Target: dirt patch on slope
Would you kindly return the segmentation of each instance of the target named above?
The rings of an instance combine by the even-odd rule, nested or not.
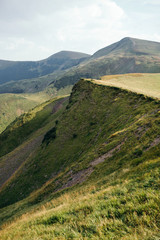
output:
[[[70,174],[67,175],[70,175],[69,178],[68,182],[62,185],[64,186],[61,187],[57,190],[55,191],[59,191],[69,187],[71,187],[77,184],[81,183],[85,181],[87,177],[89,177],[92,172],[93,172],[93,168],[91,167],[87,168],[89,169],[85,169],[80,171],[76,173],[72,173],[70,170]]]
[[[52,114],[56,113],[58,110],[62,108],[62,104],[66,101],[66,98],[64,98],[56,102],[52,110]]]
[[[19,108],[16,110],[17,117],[18,116],[19,116],[24,113],[24,110],[23,110]]]
[[[55,191],[56,192],[62,190],[66,188],[71,187],[77,184],[83,183],[92,173],[94,171],[94,167],[99,164],[103,162],[107,159],[113,156],[115,152],[117,152],[116,153],[120,151],[121,147],[124,143],[125,142],[121,142],[121,143],[106,153],[100,157],[96,159],[91,162],[90,163],[88,168],[75,173],[72,172],[72,170],[69,171],[67,175],[68,175],[68,181]],[[59,183],[58,181],[57,184]]]
[[[105,161],[105,159],[112,157],[114,152],[116,151],[116,152],[120,151],[121,147],[124,143],[123,141],[122,143],[121,143],[114,148],[112,149],[108,152],[96,159],[89,164],[92,166],[96,166],[96,165]]]
[[[160,136],[158,136],[158,137],[154,139],[152,143],[150,143],[150,146],[144,151],[147,151],[151,149],[152,147],[157,146],[160,142]]]

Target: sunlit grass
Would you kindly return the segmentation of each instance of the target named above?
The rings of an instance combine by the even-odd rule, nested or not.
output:
[[[54,97],[63,96],[68,95],[70,92],[72,87],[68,86],[57,91],[56,89],[47,89],[41,92],[34,93],[14,94],[8,93],[4,94],[0,94],[0,133],[5,130],[6,127],[13,121],[22,114],[27,112],[36,106],[44,102],[45,102]]]
[[[132,74],[112,75],[108,75],[101,77],[101,80],[95,80],[93,81],[99,84],[103,84],[104,85],[117,87],[129,90],[135,92],[143,94],[147,96],[149,96],[160,99],[160,74],[152,74],[138,73],[134,73]]]
[[[93,185],[85,186],[67,193],[65,193],[49,202],[39,206],[39,209],[23,215],[11,224],[7,224],[2,227],[1,236],[2,239],[49,239],[47,240],[56,239],[132,239],[157,239],[160,235],[159,226],[160,228],[160,205],[159,203],[160,195],[159,191],[151,186],[144,189],[142,187],[149,179],[152,174],[153,178],[156,171],[156,169],[150,174],[146,174],[142,181],[138,183],[138,177],[128,178],[124,181],[114,186],[103,185],[99,188]],[[154,164],[155,160],[154,160],[149,163]],[[141,173],[145,173],[143,169]],[[138,170],[136,166],[135,171]]]

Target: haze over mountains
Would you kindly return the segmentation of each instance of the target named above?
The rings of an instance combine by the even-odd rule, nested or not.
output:
[[[8,61],[0,60],[0,84],[1,84],[15,80],[27,79],[31,78],[38,77],[51,73],[55,71],[65,70],[65,69],[69,68],[78,64],[86,58],[90,56],[82,53],[66,51],[61,51],[51,56],[46,59],[39,61]]]
[[[99,50],[91,56],[83,53],[71,52],[63,51],[53,55],[50,57],[44,60],[36,62],[19,62],[5,61],[1,60],[0,65],[0,93],[9,93],[36,92],[44,90],[46,87],[58,89],[73,85],[81,78],[98,78],[104,75],[112,74],[133,73],[139,72],[146,73],[160,72],[160,43],[132,38],[127,37],[109,46]]]

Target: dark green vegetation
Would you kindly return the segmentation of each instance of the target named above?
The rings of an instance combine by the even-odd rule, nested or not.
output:
[[[56,127],[53,127],[51,130],[46,133],[43,139],[42,143],[46,143],[47,145],[51,142],[50,141],[56,138]]]
[[[27,123],[21,123],[21,118],[7,128],[11,130],[3,141],[6,145],[11,146],[10,137],[17,131],[20,136],[22,127],[25,133],[23,137],[24,142],[21,147],[25,144],[25,137],[29,142],[43,131],[42,141],[17,170],[13,176],[2,186],[0,194],[1,214],[1,223],[9,224],[2,226],[1,239],[8,239],[128,239],[158,239],[160,235],[160,197],[159,193],[160,183],[160,136],[159,132],[160,120],[160,102],[151,98],[114,87],[101,86],[89,81],[81,80],[74,87],[67,106],[62,102],[63,107],[59,108],[55,103],[50,103],[30,120],[27,114]],[[2,158],[2,163],[17,150]],[[29,135],[28,128],[35,134]],[[12,225],[7,222],[16,219]]]
[[[112,74],[135,73],[141,72],[142,73],[160,73],[160,43],[142,40],[131,38],[125,38],[120,41],[98,51],[91,56],[86,55],[77,53],[73,55],[69,52],[62,52],[54,55],[43,61],[36,62],[32,62],[32,64],[36,66],[30,66],[31,63],[26,63],[27,67],[24,63],[16,63],[24,66],[25,70],[22,72],[29,71],[29,74],[25,76],[17,75],[22,77],[18,81],[15,79],[10,79],[11,82],[7,82],[7,78],[3,77],[1,82],[0,89],[0,93],[11,92],[11,93],[30,92],[37,92],[41,91],[47,87],[55,89],[55,90],[64,88],[64,87],[73,85],[81,78],[99,78],[104,75]],[[9,69],[3,67],[3,71],[7,74],[10,73]],[[0,72],[2,71],[0,67]]]

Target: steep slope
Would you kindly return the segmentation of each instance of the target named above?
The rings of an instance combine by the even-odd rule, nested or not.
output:
[[[68,101],[68,97],[62,98],[55,98],[48,101],[42,104],[30,111],[26,114],[24,114],[18,119],[11,124],[0,136],[1,156],[7,153],[10,153],[1,158],[0,165],[0,169],[1,167],[0,174],[1,177],[0,182],[0,186],[12,176],[12,175],[35,150],[37,148],[40,146],[46,132],[50,129],[52,125],[52,121],[55,121],[64,109]],[[4,146],[4,138],[6,143]],[[11,150],[15,150],[12,153]],[[15,147],[20,146],[17,148]]]
[[[159,222],[160,218],[159,193],[160,181],[159,177],[160,155],[159,149],[160,145],[159,125],[160,121],[160,101],[113,87],[101,86],[89,81],[81,80],[74,87],[67,107],[61,111],[59,117],[49,121],[50,129],[44,136],[42,142],[7,182],[2,186],[0,194],[1,218],[2,222],[13,219],[28,211],[28,213],[8,228],[4,226],[1,234],[2,238],[23,239],[37,238],[56,239],[84,239],[111,239],[148,239],[152,237],[159,238]],[[9,142],[10,136],[4,138],[4,147]],[[33,126],[32,119],[27,126]],[[21,132],[21,128],[17,128],[17,134]],[[39,117],[33,121],[40,122]]]
[[[61,100],[61,97],[57,97],[49,100],[39,105],[28,112],[23,114],[18,118],[13,121],[0,135],[0,147],[1,149],[0,156],[2,156],[8,153],[14,149],[26,140],[27,140],[29,135],[33,133],[40,128],[44,126],[45,126],[46,122],[48,119],[52,114],[54,107],[55,104],[56,106],[56,100],[60,98]],[[63,97],[62,100],[63,98],[66,102],[66,98]],[[60,105],[62,104],[60,99],[58,102],[60,101]]]
[[[16,81],[24,79],[29,79],[46,75],[55,71],[64,70],[71,67],[76,65],[83,61],[85,58],[89,57],[89,55],[77,52],[62,51],[60,52],[55,54],[46,59],[39,61],[22,61],[24,62],[8,61],[0,60],[0,84],[3,84],[12,81]]]

